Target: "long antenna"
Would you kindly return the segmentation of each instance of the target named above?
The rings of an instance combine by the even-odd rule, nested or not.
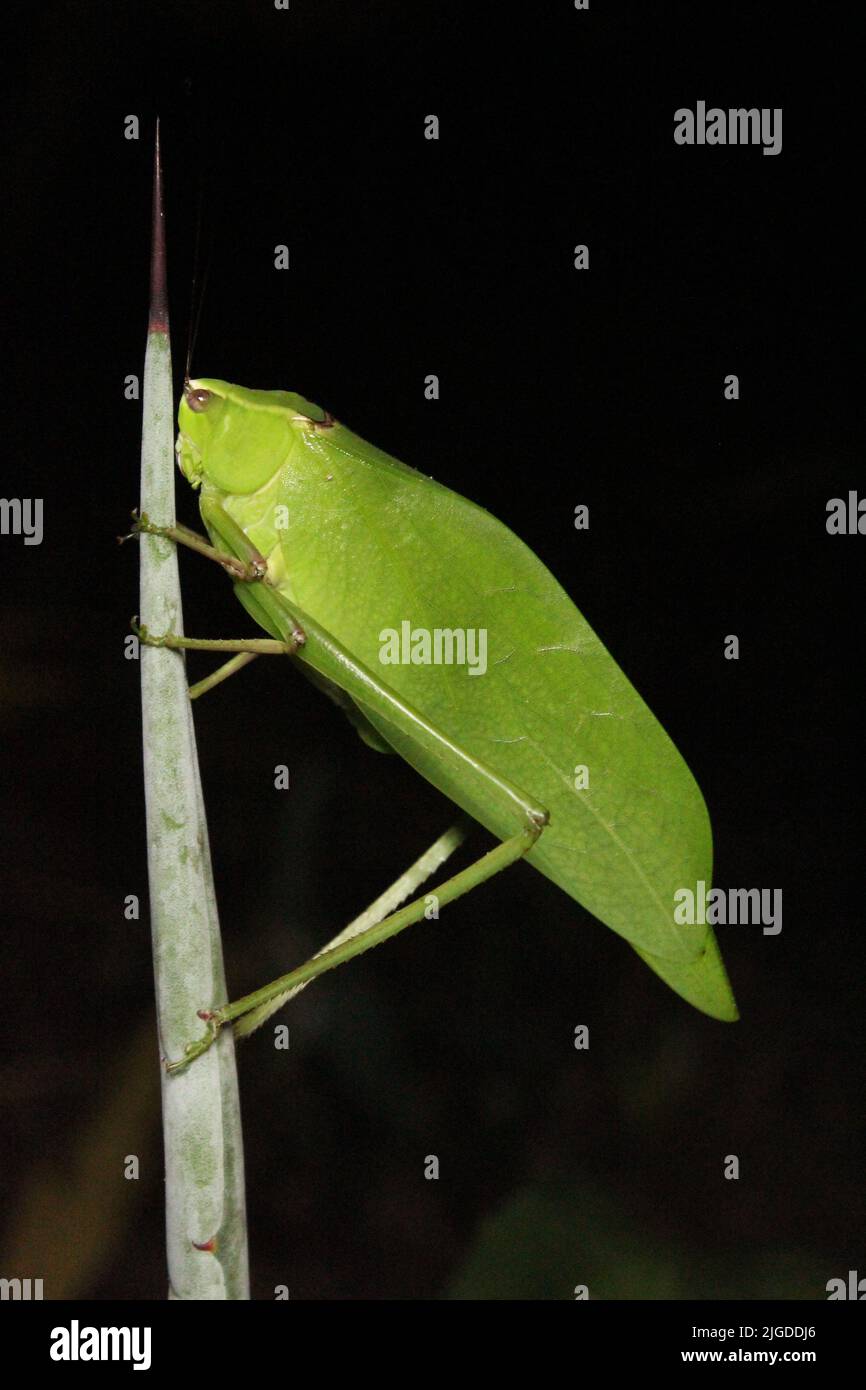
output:
[[[189,383],[192,355],[198,335],[210,262],[206,265],[202,279],[200,292],[197,297],[199,268],[200,264],[201,232],[203,217],[203,185],[200,181],[196,222],[196,233],[193,257],[193,268],[191,288],[191,303],[190,326],[186,357],[184,383]]]
[[[185,365],[184,386],[190,381],[191,361],[199,330],[210,264],[210,255],[205,266],[199,290],[199,275],[201,264],[202,227],[204,219],[204,200],[205,180],[200,160],[197,164],[198,172],[198,180],[196,225],[191,283],[190,312],[190,322]],[[202,107],[199,101],[198,112],[198,122],[199,130],[203,130]],[[196,142],[199,149],[207,149],[207,143],[202,137]]]

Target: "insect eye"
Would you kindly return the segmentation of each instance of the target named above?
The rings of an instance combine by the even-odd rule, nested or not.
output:
[[[212,398],[212,393],[205,389],[198,389],[187,393],[187,402],[190,409],[194,412],[203,412],[207,407]]]

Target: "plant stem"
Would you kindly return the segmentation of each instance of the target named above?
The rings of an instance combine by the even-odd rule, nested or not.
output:
[[[150,903],[160,1050],[163,1061],[179,1051],[202,1000],[226,998],[222,953],[193,725],[182,653],[141,644],[140,655]],[[242,1135],[233,1039],[227,1029],[200,1066],[180,1076],[163,1069],[162,1090],[166,1176],[166,1224],[170,1298],[201,1300],[245,1299],[249,1297]],[[150,316],[144,372],[140,508],[162,525],[174,524],[173,396],[166,285],[159,133],[157,128]],[[159,631],[183,632],[176,545],[163,537],[144,533],[140,541],[141,615]]]

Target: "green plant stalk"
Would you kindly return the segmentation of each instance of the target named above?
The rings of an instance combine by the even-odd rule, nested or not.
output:
[[[140,651],[144,762],[151,920],[161,1060],[178,1054],[189,1035],[189,1023],[204,1000],[226,998],[222,949],[184,656],[179,651],[142,646]],[[200,1300],[248,1299],[249,1293],[242,1136],[234,1046],[230,1030],[225,1031],[199,1067],[171,1076],[163,1065],[162,1094],[165,1157],[167,1246],[170,1298]],[[157,130],[150,317],[144,370],[140,508],[165,525],[174,523],[174,417],[158,134]],[[183,630],[176,547],[160,536],[140,536],[140,610],[144,620],[179,633]]]

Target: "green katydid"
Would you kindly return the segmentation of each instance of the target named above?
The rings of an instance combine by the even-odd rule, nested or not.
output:
[[[677,749],[553,576],[531,550],[488,512],[362,440],[325,411],[291,392],[249,390],[212,379],[187,381],[179,411],[178,460],[186,479],[200,491],[200,510],[211,544],[180,527],[165,532],[219,560],[234,578],[237,597],[269,638],[227,642],[144,636],[146,641],[235,652],[234,660],[192,691],[198,694],[261,652],[287,652],[314,682],[339,702],[372,748],[395,752],[501,842],[495,849],[435,890],[441,906],[522,857],[625,939],[667,984],[695,1007],[720,1020],[736,1020],[736,1007],[711,926],[676,921],[675,892],[711,878],[712,848],[709,818],[699,788]],[[423,898],[393,911],[463,838],[463,829],[447,834],[353,925],[309,963],[232,1005],[202,1011],[210,1029],[177,1066],[204,1050],[223,1023],[240,1020],[239,1031],[250,1031],[302,984],[426,915]],[[430,634],[484,634],[486,666],[431,658]]]

